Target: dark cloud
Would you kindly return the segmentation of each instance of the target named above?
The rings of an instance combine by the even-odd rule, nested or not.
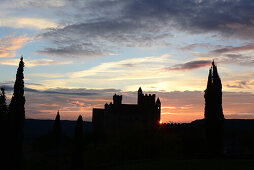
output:
[[[25,86],[25,92],[42,93],[49,94],[53,94],[70,95],[78,95],[82,96],[93,95],[97,95],[97,93],[91,92],[86,92],[86,89],[80,89],[80,90],[76,92],[71,89],[58,89],[42,90],[38,90],[31,88],[26,88]],[[0,85],[1,88],[5,88],[6,91],[13,91],[13,87],[12,86],[4,85]]]
[[[254,50],[254,44],[247,44],[249,45],[245,45],[236,47],[231,47],[233,46],[217,49],[212,51],[212,52],[219,53],[224,53],[237,52],[241,51]]]
[[[242,54],[226,54],[220,55],[219,53],[219,56],[214,56],[214,60],[219,63],[222,64],[237,64],[243,66],[253,66],[254,64],[254,58],[251,56],[246,55]]]
[[[112,89],[92,89],[81,88],[79,89],[69,89],[59,88],[55,89],[39,90],[31,88],[29,88],[25,87],[25,92],[29,92],[45,94],[60,95],[71,95],[76,96],[74,95],[80,96],[84,96],[99,95],[101,93],[113,93],[120,92],[120,90]],[[8,83],[0,83],[0,87],[3,88],[5,88],[6,91],[11,92],[13,91],[13,86]]]
[[[192,50],[196,48],[207,48],[205,49],[213,48],[216,46],[210,43],[191,43],[193,44],[189,44],[179,48],[182,50]]]
[[[195,60],[197,61],[193,61],[187,62],[183,64],[179,64],[172,66],[166,69],[169,70],[190,70],[197,69],[203,67],[207,67],[205,66],[211,65],[211,61],[209,60]]]
[[[254,2],[251,0],[239,0],[235,1],[231,0],[205,0],[207,1],[197,0],[184,1],[180,0],[133,0],[125,1],[121,0],[107,1],[96,0],[92,1],[71,0],[67,0],[65,6],[60,8],[58,13],[62,14],[62,18],[64,25],[58,28],[49,30],[41,35],[56,44],[56,48],[49,48],[39,51],[45,54],[58,55],[63,56],[66,52],[68,56],[73,50],[73,55],[84,56],[107,55],[107,52],[122,47],[149,46],[169,43],[166,41],[171,36],[172,30],[185,31],[192,33],[217,33],[223,36],[243,38],[244,39],[252,39],[254,34],[254,25],[253,21],[254,11]],[[63,10],[65,8],[68,10]]]
[[[132,63],[128,63],[124,64],[120,64],[125,67],[131,68],[136,66],[136,64]]]
[[[84,56],[89,57],[96,57],[105,55],[111,52],[111,51],[105,49],[101,49],[97,47],[96,48],[93,44],[83,43],[82,45],[78,44],[74,44],[67,46],[69,45],[62,47],[63,46],[56,48],[46,48],[42,50],[37,51],[37,53],[49,56],[59,57],[64,58],[76,58]]]

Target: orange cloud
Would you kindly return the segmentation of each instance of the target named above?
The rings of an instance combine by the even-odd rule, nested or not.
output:
[[[59,61],[48,59],[43,59],[39,60],[25,60],[25,66],[27,67],[42,66],[53,65],[57,65],[70,64],[73,62],[71,61]],[[0,61],[0,65],[5,65],[16,66],[19,61],[19,59],[9,59],[5,60],[2,60]],[[64,76],[63,74],[62,76]]]
[[[1,38],[0,41],[0,57],[14,57],[16,55],[16,51],[32,41],[33,39],[32,37],[28,37],[26,34],[21,36],[13,37],[9,36]]]

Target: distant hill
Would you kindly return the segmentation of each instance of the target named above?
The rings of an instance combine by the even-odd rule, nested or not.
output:
[[[51,131],[53,126],[54,120],[45,120],[31,119],[27,119],[25,120],[24,133],[24,144],[30,144],[39,137]],[[239,133],[241,133],[241,131],[250,130],[254,130],[254,119],[225,119],[225,123],[224,124],[225,130],[228,129],[233,129],[237,131]],[[76,123],[76,121],[62,120],[61,119],[62,128],[63,132],[67,135],[71,137],[74,135],[74,131]],[[92,122],[84,122],[83,125],[83,132],[87,132],[92,130]],[[205,122],[204,123],[204,119],[200,119],[202,120],[196,120],[190,123],[190,124],[198,126],[203,126]]]
[[[45,120],[31,119],[27,119],[25,120],[24,129],[24,144],[30,144],[39,137],[51,131],[53,127],[54,120]],[[69,136],[73,136],[76,123],[76,121],[62,120],[61,121],[62,129],[65,134]],[[91,131],[92,129],[92,122],[88,122],[84,121],[83,126],[83,130],[84,132]]]

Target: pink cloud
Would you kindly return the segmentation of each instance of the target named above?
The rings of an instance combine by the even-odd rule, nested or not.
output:
[[[183,64],[179,64],[172,66],[166,69],[171,71],[174,70],[191,70],[196,69],[210,65],[211,65],[211,61],[207,60],[198,60],[194,61],[190,61]]]
[[[26,35],[16,36],[17,37],[9,36],[5,37],[0,39],[0,58],[3,57],[14,57],[16,55],[16,51],[32,41],[34,39],[30,37],[29,37],[25,34]]]

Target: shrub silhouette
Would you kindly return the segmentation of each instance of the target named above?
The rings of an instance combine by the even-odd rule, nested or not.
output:
[[[6,123],[7,117],[7,113],[8,109],[7,111],[8,108],[6,102],[5,89],[3,88],[1,88],[0,101],[0,118],[1,126],[5,121]]]

